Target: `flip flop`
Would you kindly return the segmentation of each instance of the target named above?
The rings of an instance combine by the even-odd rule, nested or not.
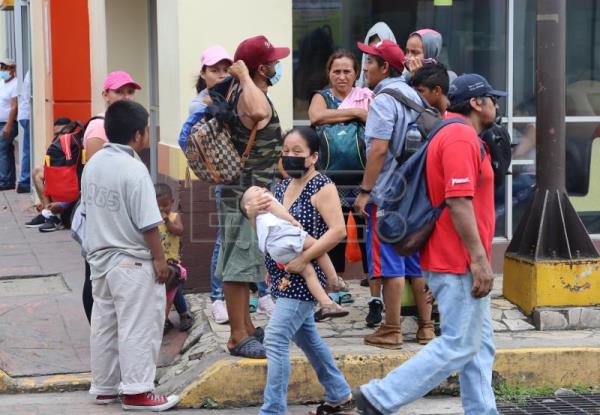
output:
[[[258,298],[254,297],[251,297],[249,300],[249,311],[250,313],[254,313],[257,311],[258,307]]]
[[[255,331],[253,335],[261,344],[264,343],[265,332],[263,328],[261,327],[256,327]]]
[[[338,293],[339,297],[339,304],[349,304],[354,303],[354,300],[351,293],[346,291],[341,291]]]
[[[350,312],[347,310],[341,310],[335,309],[333,310],[329,307],[322,307],[315,313],[314,318],[316,322],[322,321],[331,318],[337,318],[347,316]]]
[[[236,356],[257,359],[262,359],[266,358],[266,351],[263,345],[253,336],[248,336],[236,345],[233,349],[229,349],[229,351],[232,356]]]
[[[323,402],[316,409],[309,412],[310,415],[321,415],[336,414],[340,415],[349,414],[354,414],[355,404],[352,398],[347,401],[336,405]]]

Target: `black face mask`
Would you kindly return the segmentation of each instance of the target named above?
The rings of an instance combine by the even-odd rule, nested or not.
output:
[[[305,162],[306,158],[298,156],[282,156],[282,161],[283,167],[287,174],[294,178],[300,178],[308,171],[308,167],[305,167]]]

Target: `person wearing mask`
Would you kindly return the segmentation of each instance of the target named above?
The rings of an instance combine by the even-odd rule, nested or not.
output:
[[[426,174],[427,190],[433,206],[446,205],[421,253],[421,264],[442,316],[442,335],[419,351],[415,356],[392,371],[384,379],[374,379],[353,392],[359,414],[367,415],[387,415],[395,413],[403,406],[423,396],[455,372],[459,372],[460,392],[465,415],[498,415],[492,383],[492,371],[495,355],[490,307],[494,276],[490,262],[495,223],[494,200],[494,175],[488,149],[482,154],[482,143],[478,135],[495,123],[498,96],[506,96],[505,92],[494,90],[485,78],[477,74],[464,74],[456,79],[449,91],[450,106],[444,118],[460,118],[465,123],[453,123],[443,128],[431,139],[426,156]]]
[[[18,82],[16,76],[16,65],[15,61],[9,58],[4,58],[0,60],[0,78],[3,82],[0,85],[0,191],[5,190],[11,190],[15,189],[16,176],[15,155],[14,140],[18,133],[17,112],[18,114]]]
[[[438,62],[442,49],[443,43],[443,39],[440,33],[432,29],[420,29],[410,34],[406,44],[406,61],[405,70],[403,74],[408,83],[415,72],[426,63],[434,63]],[[449,81],[450,85],[457,75],[452,71],[448,70]]]
[[[370,28],[365,37],[364,43],[370,46],[373,46],[384,40],[390,40],[395,43],[397,43],[394,34],[388,25],[383,22],[378,22]],[[361,66],[359,74],[359,78],[357,82],[357,86],[362,87],[368,87],[367,81],[365,77],[365,69],[369,55],[363,52],[361,60]]]
[[[234,80],[233,88],[229,101],[235,112],[235,116],[230,124],[232,142],[240,155],[244,150],[253,131],[256,133],[254,142],[244,166],[241,177],[234,183],[223,185],[219,210],[219,221],[221,236],[221,248],[219,252],[216,274],[222,280],[230,326],[230,335],[227,346],[232,355],[254,358],[266,358],[265,349],[262,343],[265,332],[254,327],[249,312],[249,284],[263,282],[266,272],[262,254],[258,248],[257,236],[239,209],[239,200],[246,189],[253,185],[269,189],[273,182],[281,152],[281,130],[277,113],[267,94],[268,90],[280,80],[282,74],[279,60],[289,56],[290,50],[286,47],[274,47],[266,37],[261,35],[249,38],[240,43],[234,56],[234,64],[228,69]]]
[[[358,61],[353,53],[345,50],[340,50],[333,53],[325,64],[330,86],[313,95],[308,113],[312,127],[317,127],[317,132],[325,131],[332,126],[341,123],[357,122],[356,136],[344,136],[350,146],[358,140],[364,141],[364,125],[366,121],[368,108],[373,98],[372,90],[365,88],[355,87],[359,69]],[[346,217],[352,213],[352,205],[358,192],[359,177],[354,185],[350,185],[344,181],[337,184],[343,212]],[[342,275],[345,270],[346,239],[333,248],[329,253],[337,273]],[[364,222],[359,215],[355,215],[359,244],[362,253],[364,273],[367,272],[365,245],[363,236]],[[351,299],[351,295],[341,277],[336,287],[342,291],[331,295],[340,302],[345,302]],[[362,177],[362,170],[357,173]],[[331,134],[338,134],[337,130]]]
[[[107,107],[113,103],[121,100],[125,100],[129,101],[134,99],[136,90],[141,90],[140,84],[133,80],[130,74],[124,71],[115,71],[108,74],[104,81],[102,95]],[[97,118],[90,121],[85,131],[83,141],[87,162],[109,141],[106,134],[104,126],[104,111],[96,116]],[[91,318],[93,306],[92,287],[90,279],[91,270],[87,260],[85,266],[85,280],[82,295],[82,299],[87,319],[91,323]]]

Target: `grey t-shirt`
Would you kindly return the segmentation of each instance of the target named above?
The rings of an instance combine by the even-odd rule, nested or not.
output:
[[[129,146],[112,143],[108,143],[90,159],[83,172],[81,191],[82,214],[86,216],[85,227],[85,239],[83,244],[91,270],[91,279],[101,278],[118,263],[123,255],[144,259],[153,259],[142,234],[163,222],[158,208],[154,187],[147,169],[133,149]]]

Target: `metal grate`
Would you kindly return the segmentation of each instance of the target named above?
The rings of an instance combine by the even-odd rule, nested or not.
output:
[[[591,393],[589,394],[579,394],[551,397],[535,397],[527,398],[521,402],[498,402],[498,408],[500,414],[505,415],[555,415],[564,415],[579,414],[600,415],[600,393]]]

